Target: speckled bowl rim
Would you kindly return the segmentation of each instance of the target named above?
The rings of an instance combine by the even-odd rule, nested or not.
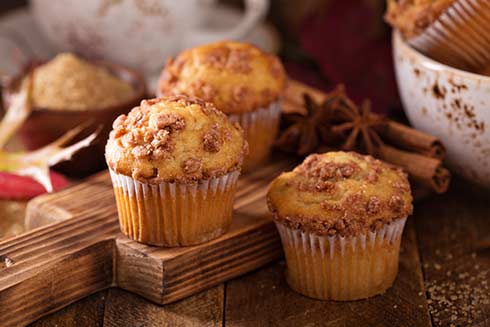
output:
[[[446,65],[435,60],[421,53],[417,50],[408,44],[403,38],[398,30],[393,30],[392,37],[392,45],[394,49],[399,45],[403,50],[409,52],[409,55],[413,56],[417,59],[419,64],[425,68],[432,71],[443,71],[448,72],[466,79],[477,79],[483,82],[490,83],[490,76],[483,75],[466,71]],[[396,63],[396,58],[394,58],[394,59]]]

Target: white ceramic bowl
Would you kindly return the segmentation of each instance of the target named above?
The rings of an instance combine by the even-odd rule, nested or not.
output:
[[[490,77],[475,74],[456,69],[437,62],[423,55],[408,45],[402,38],[398,32],[393,32],[393,40],[394,62],[398,86],[405,111],[411,124],[418,129],[436,136],[442,141],[447,151],[447,163],[453,171],[474,182],[490,188]]]

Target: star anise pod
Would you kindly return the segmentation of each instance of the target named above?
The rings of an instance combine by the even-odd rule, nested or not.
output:
[[[331,131],[333,134],[344,140],[340,146],[341,149],[347,151],[356,151],[366,153],[375,156],[377,149],[384,143],[378,133],[379,129],[383,128],[386,123],[386,119],[381,116],[375,115],[371,113],[371,105],[369,100],[365,100],[360,108],[352,103],[347,103],[348,105],[342,106],[341,110],[344,114],[346,118],[343,122],[340,122],[332,126]]]
[[[303,113],[294,113],[284,114],[282,118],[282,130],[276,144],[280,149],[286,152],[292,152],[302,156],[306,155],[313,152],[323,145],[324,145],[335,137],[331,130],[331,123],[334,119],[335,112],[332,108],[336,108],[340,99],[337,95],[341,89],[337,87],[323,103],[316,103],[312,97],[308,93],[303,94],[304,106],[307,112]]]
[[[386,122],[384,118],[371,114],[369,101],[365,101],[359,109],[347,96],[343,85],[339,85],[336,89],[327,95],[322,103],[316,103],[308,93],[303,95],[306,114],[295,113],[285,114],[282,120],[283,130],[275,144],[282,150],[295,153],[301,156],[317,151],[323,148],[339,148],[343,150],[364,152],[374,155],[377,147],[383,143],[377,132]]]

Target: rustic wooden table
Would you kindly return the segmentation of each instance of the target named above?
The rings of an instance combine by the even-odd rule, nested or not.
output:
[[[367,300],[343,303],[317,301],[302,296],[289,289],[284,278],[285,262],[280,261],[170,305],[158,306],[134,294],[118,289],[109,289],[92,295],[36,322],[31,326],[214,326],[229,325],[252,326],[426,326],[490,326],[490,249],[489,245],[490,229],[490,192],[469,185],[459,180],[455,180],[449,192],[442,196],[435,196],[416,204],[414,214],[410,219],[404,232],[400,260],[400,270],[394,287],[385,294]],[[22,5],[26,1],[1,1],[0,12]]]
[[[490,192],[456,180],[447,194],[430,198],[417,203],[403,235],[399,274],[394,286],[386,294],[362,301],[348,302],[323,302],[304,297],[289,289],[284,278],[285,262],[280,261],[178,302],[163,306],[156,305],[134,294],[118,289],[110,289],[92,295],[36,322],[31,326],[214,326],[229,325],[252,326],[322,326],[490,326],[490,251],[488,240],[490,233]]]

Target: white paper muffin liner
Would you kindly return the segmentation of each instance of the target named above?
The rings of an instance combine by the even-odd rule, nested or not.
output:
[[[130,177],[116,173],[109,169],[115,193],[121,231],[130,238],[143,243],[162,246],[184,246],[202,243],[218,237],[226,232],[231,223],[234,197],[237,182],[240,172],[234,171],[222,176],[187,184],[162,182],[158,184],[148,184],[137,181]]]
[[[278,131],[281,112],[281,105],[279,100],[271,104],[267,107],[256,110],[252,112],[233,114],[228,115],[230,121],[239,123],[244,131],[245,137],[249,145],[249,154],[244,158],[243,171],[249,171],[267,159],[276,137]]]
[[[486,66],[490,64],[490,18],[490,2],[486,0],[456,0],[444,13],[418,36],[409,39],[407,42],[425,54],[438,61],[457,68],[479,72]]]
[[[290,228],[278,222],[276,224],[284,249],[288,268],[287,273],[287,281],[293,289],[302,294],[317,299],[346,301],[365,298],[382,293],[391,286],[397,274],[400,243],[406,217],[395,221],[376,231],[371,231],[363,235],[344,237],[338,235],[332,236],[322,236]]]

